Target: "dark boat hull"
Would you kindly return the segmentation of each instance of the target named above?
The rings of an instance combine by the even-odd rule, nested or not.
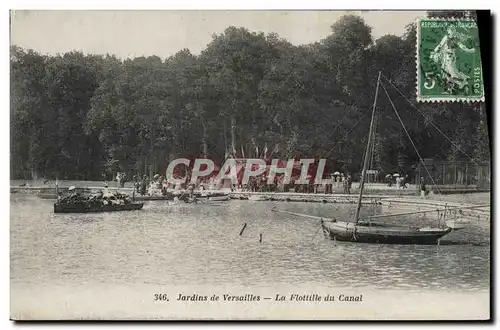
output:
[[[142,203],[137,203],[118,205],[101,205],[71,204],[60,204],[54,203],[54,213],[89,213],[106,212],[129,211],[142,209],[144,204]]]
[[[139,195],[135,195],[135,201],[164,201],[173,200],[174,196],[172,193],[168,193],[167,195],[163,196],[155,196],[143,195],[145,196]],[[54,194],[38,194],[37,196],[42,199],[50,199],[54,200],[58,197]]]
[[[340,222],[322,222],[323,232],[329,238],[334,240],[343,241],[365,243],[392,244],[412,244],[427,245],[436,244],[440,238],[451,232],[452,228],[410,228],[394,226],[376,225],[355,225],[354,223]]]

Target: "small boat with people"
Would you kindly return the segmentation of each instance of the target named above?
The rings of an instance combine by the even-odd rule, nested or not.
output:
[[[77,192],[75,186],[69,187],[67,196],[61,196],[58,194],[57,200],[54,204],[54,213],[86,213],[107,212],[126,211],[139,210],[143,208],[144,203],[139,203],[134,201],[127,195],[116,192],[110,192],[106,185],[102,191],[95,191],[88,194]]]
[[[139,210],[143,208],[143,203],[117,204],[102,204],[98,202],[79,202],[77,203],[70,203],[66,204],[56,203],[54,205],[54,213],[86,213],[107,212],[126,211]]]

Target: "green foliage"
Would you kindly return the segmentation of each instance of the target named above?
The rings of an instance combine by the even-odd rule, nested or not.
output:
[[[415,100],[415,24],[409,24],[403,37],[388,35],[373,41],[370,27],[358,16],[348,15],[333,24],[331,35],[314,44],[295,46],[275,34],[254,33],[243,28],[229,27],[222,34],[213,36],[213,40],[198,57],[184,49],[164,60],[155,56],[121,60],[113,56],[87,55],[75,52],[54,56],[47,56],[13,46],[11,52],[11,170],[12,178],[111,179],[116,170],[139,175],[163,172],[169,161],[180,156],[198,157],[202,155],[222,161],[227,155],[253,157],[326,157],[329,170],[359,172],[365,148],[377,73],[381,71],[409,100]],[[417,108],[438,126],[460,149],[455,148],[428,123],[389,83],[385,82],[386,87],[422,157],[442,159],[468,159],[464,152],[484,161],[489,155],[484,110],[465,104],[417,104]],[[382,88],[378,98],[377,130],[373,150],[373,166],[384,172],[410,171],[418,158]]]

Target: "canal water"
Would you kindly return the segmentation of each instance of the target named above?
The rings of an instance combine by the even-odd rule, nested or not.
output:
[[[101,287],[108,285],[137,286],[146,285],[155,286],[188,287],[192,285],[217,287],[244,286],[274,287],[281,285],[314,286],[327,284],[335,287],[404,290],[430,290],[456,292],[488,290],[490,261],[489,224],[479,221],[463,231],[450,233],[440,246],[407,246],[345,243],[328,240],[323,235],[318,221],[274,212],[272,208],[346,220],[355,212],[355,205],[232,201],[223,206],[189,205],[170,206],[165,202],[146,202],[143,210],[102,214],[53,214],[52,201],[18,194],[11,196],[11,251],[11,300],[22,299],[25,304],[37,296],[29,297],[28,287],[34,290],[49,287],[61,294],[71,294],[76,286]],[[362,212],[374,214],[382,212],[381,206],[366,206]],[[246,228],[240,236],[240,231],[246,222]]]

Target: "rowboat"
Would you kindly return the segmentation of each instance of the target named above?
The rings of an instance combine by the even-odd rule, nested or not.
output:
[[[250,195],[248,199],[254,201],[265,201],[269,200],[269,197],[268,197],[264,195]]]
[[[115,204],[111,204],[95,203],[67,203],[63,204],[59,203],[54,203],[54,213],[86,213],[107,212],[126,211],[139,210],[143,208],[144,203]]]
[[[118,192],[114,193],[110,192],[107,186],[100,192],[83,193],[83,194],[78,193],[76,187],[72,186],[67,189],[72,193],[64,197],[59,197],[54,204],[54,213],[89,213],[106,212],[129,211],[142,209],[144,204],[133,201],[132,202],[128,196]],[[59,196],[58,187],[56,183],[56,195]]]
[[[225,193],[215,192],[216,193],[209,192],[207,193],[202,193],[197,196],[197,199],[205,199],[208,201],[216,201],[218,202],[231,200],[229,194]]]
[[[208,201],[215,201],[219,202],[223,201],[227,201],[231,198],[230,197],[227,193],[227,195],[215,196],[210,196],[208,197]]]

